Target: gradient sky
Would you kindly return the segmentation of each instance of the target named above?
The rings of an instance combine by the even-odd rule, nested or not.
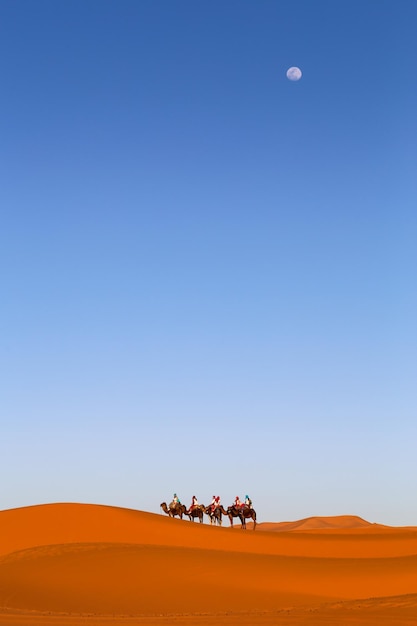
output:
[[[66,501],[110,504],[155,512],[175,491],[187,505],[194,493],[204,503],[219,493],[225,505],[248,492],[262,521],[294,520],[313,515],[352,514],[389,525],[417,525],[417,37],[417,3],[413,0],[250,0],[70,0],[0,0],[0,256],[1,278],[0,335],[0,506],[4,509],[41,503]],[[285,71],[295,64],[304,72],[300,82],[289,82]]]

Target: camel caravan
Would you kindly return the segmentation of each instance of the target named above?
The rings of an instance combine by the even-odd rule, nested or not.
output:
[[[246,529],[246,520],[253,520],[253,531],[256,527],[256,512],[253,508],[251,500],[247,494],[243,503],[237,495],[233,504],[225,509],[221,503],[219,496],[213,496],[212,502],[207,506],[200,504],[194,495],[189,509],[183,504],[175,493],[173,499],[168,506],[166,502],[162,502],[160,506],[166,514],[173,518],[177,516],[181,519],[186,516],[193,521],[197,518],[201,524],[204,522],[204,513],[210,518],[210,524],[221,526],[223,516],[228,517],[232,528],[234,518],[239,518],[242,529]]]

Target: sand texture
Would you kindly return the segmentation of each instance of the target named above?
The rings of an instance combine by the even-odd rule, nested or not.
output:
[[[335,625],[344,624],[394,626],[417,624],[417,527],[397,528],[374,525],[354,516],[311,518],[297,522],[259,524],[256,530],[230,529],[228,519],[222,528],[169,518],[164,515],[105,506],[74,504],[49,504],[0,512],[0,625],[74,626],[79,624],[119,626],[174,624],[178,626],[233,625]]]

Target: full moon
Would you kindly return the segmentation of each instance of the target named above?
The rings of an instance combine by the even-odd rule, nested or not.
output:
[[[298,81],[302,77],[302,73],[300,69],[297,67],[291,67],[287,70],[286,74],[287,78],[292,81]]]

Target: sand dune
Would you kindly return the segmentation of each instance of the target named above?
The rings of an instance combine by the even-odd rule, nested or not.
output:
[[[357,516],[344,515],[346,516],[322,517],[315,516],[292,522],[268,523],[263,523],[258,525],[258,530],[265,530],[278,532],[300,530],[336,529],[349,528],[365,528],[371,526],[376,526]]]
[[[0,512],[0,624],[43,624],[53,626],[87,623],[91,625],[145,624],[206,624],[215,616],[217,624],[305,624],[347,623],[376,624],[415,624],[417,620],[417,529],[376,526],[353,516],[333,518],[315,518],[278,524],[260,524],[255,532],[212,527],[168,518],[162,515],[104,506],[73,504],[51,504]]]

